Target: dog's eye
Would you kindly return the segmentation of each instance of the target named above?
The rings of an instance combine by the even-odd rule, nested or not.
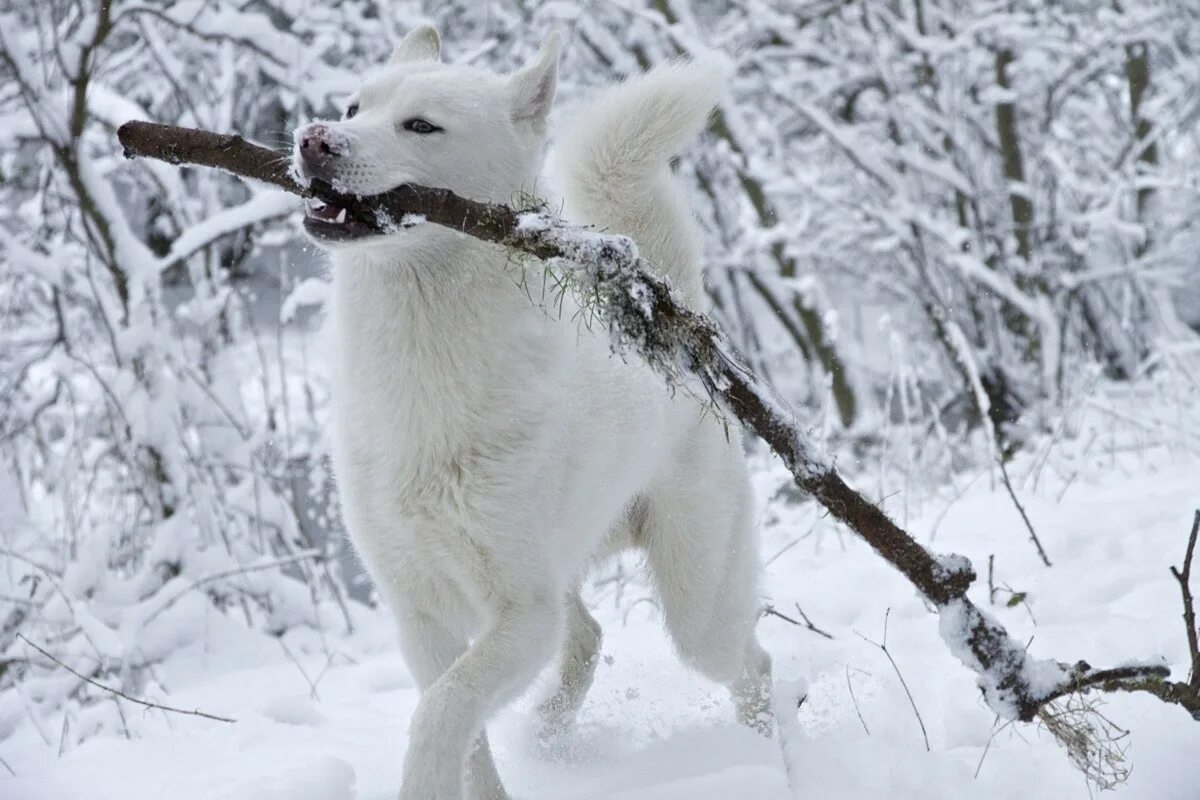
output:
[[[420,118],[412,118],[405,121],[402,125],[403,129],[412,132],[420,134],[429,134],[445,130],[444,129],[431,123],[424,119]]]
[[[345,118],[348,119],[352,118],[358,113],[359,109],[359,102],[354,102],[349,105],[346,110],[345,114]]]

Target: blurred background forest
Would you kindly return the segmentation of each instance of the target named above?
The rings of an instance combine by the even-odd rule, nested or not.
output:
[[[69,742],[122,727],[120,706],[27,648],[18,632],[67,662],[92,664],[92,677],[136,694],[156,682],[155,669],[211,611],[276,637],[300,626],[335,635],[355,626],[355,605],[372,599],[341,537],[326,455],[327,384],[317,330],[326,285],[320,258],[300,236],[295,198],[218,173],[122,158],[113,131],[133,118],[231,132],[286,150],[298,123],[341,114],[344,97],[414,23],[431,20],[441,29],[447,59],[509,70],[530,56],[548,30],[563,30],[559,115],[590,88],[687,54],[716,47],[736,60],[736,76],[703,141],[676,164],[700,211],[714,311],[750,364],[780,390],[853,476],[887,487],[938,483],[969,465],[1002,464],[1018,452],[1065,452],[1081,434],[1070,413],[1087,406],[1112,425],[1190,453],[1200,450],[1194,411],[1200,383],[1200,11],[1194,0],[632,0],[474,2],[389,0],[0,0],[0,740],[28,718],[41,725],[72,707]]]

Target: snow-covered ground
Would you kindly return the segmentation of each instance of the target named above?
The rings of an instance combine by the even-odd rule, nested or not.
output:
[[[763,512],[766,600],[791,617],[799,606],[832,640],[768,615],[759,624],[781,680],[807,679],[811,691],[798,716],[801,735],[789,745],[799,797],[837,800],[970,798],[1087,798],[1093,792],[1050,736],[1035,725],[999,727],[977,693],[972,674],[954,660],[938,637],[936,621],[910,587],[862,543],[836,529],[811,504],[788,502],[784,470],[762,457],[756,474]],[[280,643],[212,613],[191,644],[155,670],[170,693],[154,700],[237,719],[231,724],[122,705],[132,737],[97,737],[59,754],[60,729],[26,724],[0,746],[0,756],[16,776],[0,778],[0,799],[9,800],[384,800],[395,795],[416,691],[397,653],[386,616],[363,608],[353,637],[327,638],[291,633]],[[1025,594],[1027,603],[1008,608],[1009,591],[1002,591],[993,612],[1038,655],[1108,666],[1162,653],[1178,678],[1186,675],[1179,589],[1166,568],[1180,562],[1193,510],[1200,505],[1200,443],[1182,433],[1169,448],[1108,436],[1103,421],[1089,440],[1081,436],[1070,457],[1026,455],[1012,467],[1014,482],[1056,566],[1041,567],[1011,501],[985,468],[937,492],[888,495],[885,507],[925,543],[970,556],[982,575],[973,596],[985,606],[987,556],[995,555],[995,583]],[[530,709],[544,682],[496,719],[491,732],[501,772],[517,800],[701,800],[790,798],[779,747],[736,726],[723,691],[683,669],[661,635],[654,605],[636,582],[613,582],[608,568],[597,573],[590,599],[606,634],[595,686],[575,730],[550,743],[536,739]],[[1200,723],[1148,696],[1108,696],[1101,710],[1125,729],[1132,775],[1116,796],[1146,800],[1200,799]],[[906,679],[928,734],[929,750],[908,699],[884,653],[862,637],[880,641],[888,608],[887,647]]]

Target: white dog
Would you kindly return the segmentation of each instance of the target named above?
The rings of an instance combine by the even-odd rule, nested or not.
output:
[[[431,224],[381,235],[328,206],[309,206],[306,231],[332,255],[336,468],[348,530],[397,619],[403,653],[422,692],[403,768],[402,800],[496,800],[507,796],[495,771],[483,726],[501,705],[525,688],[559,650],[561,685],[539,709],[550,731],[571,721],[592,680],[601,632],[579,597],[578,585],[593,559],[631,546],[642,551],[668,628],[682,659],[702,673],[731,687],[741,721],[769,732],[770,660],[756,640],[758,553],[746,467],[739,442],[691,396],[672,394],[649,368],[611,355],[607,339],[581,332],[569,309],[557,319],[536,307],[514,282],[512,257],[503,249]],[[305,125],[296,134],[296,169],[352,193],[370,196],[406,182],[450,189],[471,199],[510,203],[536,186],[556,81],[557,37],[552,36],[529,65],[509,76],[441,62],[437,31],[423,26],[402,40],[389,63],[363,83],[342,121]],[[629,236],[694,308],[705,304],[697,235],[682,192],[669,172],[668,161],[702,129],[724,82],[721,65],[695,62],[668,65],[600,94],[563,131],[557,151],[567,209],[574,219]]]

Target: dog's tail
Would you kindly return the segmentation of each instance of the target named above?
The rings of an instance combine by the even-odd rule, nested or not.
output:
[[[659,66],[639,77],[608,88],[579,108],[560,138],[554,155],[569,211],[577,221],[594,225],[600,230],[632,236],[646,260],[668,278],[689,303],[702,304],[703,284],[698,232],[684,192],[670,171],[668,162],[701,132],[725,85],[728,68],[717,56],[694,61],[679,61]]]

